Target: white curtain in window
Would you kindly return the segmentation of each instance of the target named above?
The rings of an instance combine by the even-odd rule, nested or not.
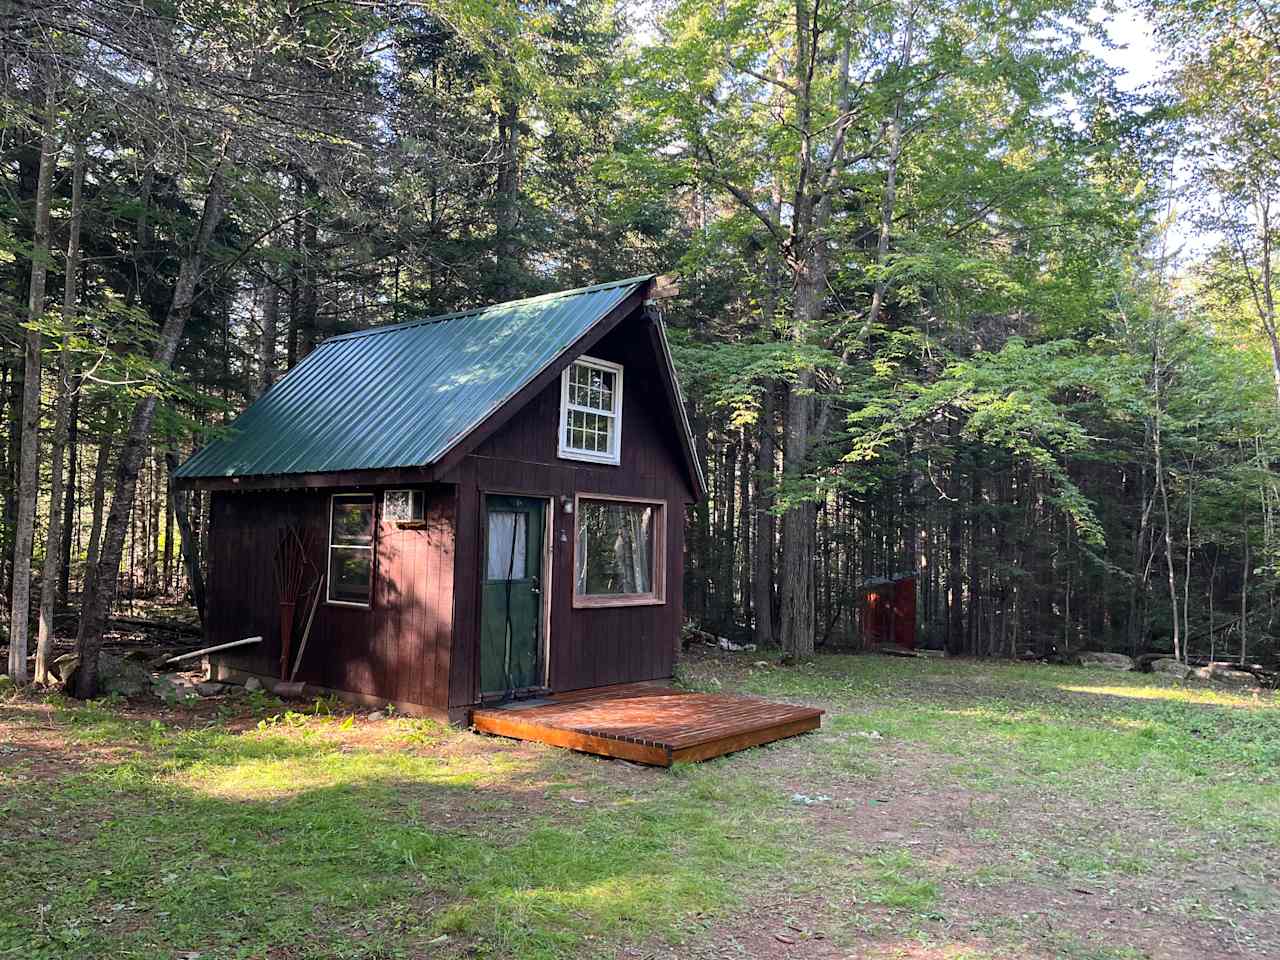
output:
[[[523,513],[504,511],[489,512],[487,572],[485,577],[489,580],[517,580],[525,578],[525,570],[527,535],[527,516]]]
[[[625,513],[625,524],[619,536],[616,551],[620,568],[622,568],[625,586],[624,593],[651,593],[650,572],[652,568],[652,560],[650,556],[650,522],[653,512],[649,507],[641,510],[631,509]]]

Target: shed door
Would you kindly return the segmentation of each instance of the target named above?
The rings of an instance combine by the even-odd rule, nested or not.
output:
[[[505,496],[486,496],[486,544],[482,577],[481,651],[481,692],[487,695],[508,693],[542,686],[545,671],[542,660],[543,638],[543,558],[545,546],[545,500]]]

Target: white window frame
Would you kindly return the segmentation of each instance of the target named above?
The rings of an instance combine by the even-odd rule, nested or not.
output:
[[[620,465],[623,392],[623,365],[581,355],[566,367],[561,376],[561,397],[558,428],[558,454],[560,458],[612,465]],[[568,402],[571,371],[577,366],[584,366],[615,374],[612,412]],[[611,448],[606,452],[581,450],[568,446],[570,410],[612,417],[613,428],[610,432]]]
[[[328,535],[326,550],[326,569],[325,604],[366,609],[371,609],[376,575],[376,557],[375,550],[378,530],[377,499],[376,494],[357,491],[330,495]],[[332,574],[332,561],[334,548],[357,550],[362,549],[370,551],[370,568],[369,599],[364,603],[332,598],[333,579]],[[340,497],[345,498],[368,498],[371,507],[372,517],[372,527],[370,543],[366,546],[354,544],[333,544],[333,517],[335,501]]]

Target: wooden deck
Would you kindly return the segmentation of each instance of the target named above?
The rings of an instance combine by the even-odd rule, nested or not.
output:
[[[472,713],[472,726],[479,732],[545,743],[590,753],[666,767],[675,762],[701,761],[819,728],[823,710],[734,695],[682,692],[658,683],[638,683],[561,694],[539,700],[476,708]]]

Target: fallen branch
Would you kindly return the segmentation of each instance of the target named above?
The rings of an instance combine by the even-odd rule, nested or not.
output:
[[[184,633],[198,634],[202,632],[200,625],[176,621],[168,621],[116,615],[109,617],[109,622],[158,630],[164,630],[176,633]]]

